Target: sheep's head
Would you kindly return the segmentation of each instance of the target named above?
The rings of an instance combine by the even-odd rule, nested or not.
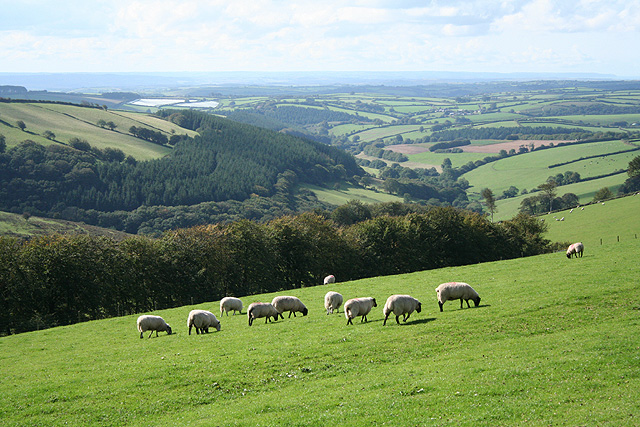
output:
[[[475,304],[475,307],[478,307],[480,303],[481,299],[482,298],[478,297],[477,298],[473,300]]]
[[[220,331],[221,329],[221,322],[218,321],[217,325],[215,326],[217,331]]]
[[[373,307],[377,307],[377,304],[375,298],[371,298],[373,299]]]
[[[571,258],[571,253],[569,252],[566,253],[567,258],[571,259],[569,258]]]
[[[172,330],[170,326],[168,325],[166,326],[167,332],[167,334],[170,335],[172,334]]]
[[[306,316],[308,314],[308,310],[305,306],[302,311],[303,316]]]
[[[418,302],[416,310],[417,313],[420,313],[421,311],[421,304],[422,303]]]

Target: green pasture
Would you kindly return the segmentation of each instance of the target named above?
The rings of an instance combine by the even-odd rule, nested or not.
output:
[[[90,108],[52,104],[0,103],[0,119],[9,124],[8,126],[0,122],[0,133],[5,134],[7,146],[11,147],[26,139],[30,139],[39,143],[46,144],[53,143],[41,135],[48,130],[54,133],[56,142],[67,143],[73,137],[87,140],[92,146],[102,149],[108,147],[117,148],[139,160],[145,160],[162,157],[170,152],[170,148],[157,145],[135,138],[127,133],[130,127],[143,125],[167,132],[173,129],[178,133],[192,133],[173,124],[160,119],[137,113],[116,112]],[[100,127],[96,124],[99,119],[114,122],[118,127],[113,131]],[[26,127],[25,131],[20,131],[14,124],[19,120],[25,121]]]
[[[426,165],[441,165],[445,158],[449,158],[454,168],[460,167],[469,162],[483,159],[488,156],[495,155],[491,153],[471,153],[467,152],[459,153],[436,153],[428,151],[420,153],[407,155],[410,162],[423,163]]]
[[[331,189],[309,184],[302,184],[299,188],[310,190],[314,192],[319,200],[337,206],[345,204],[351,200],[358,200],[367,203],[402,202],[403,198],[384,192],[380,192],[368,189],[343,185],[341,189]]]
[[[636,247],[640,246],[640,195],[631,195],[624,197],[605,201],[604,203],[596,203],[553,213],[541,216],[548,225],[547,238],[553,241],[564,242],[575,242],[582,241],[589,250],[600,245],[610,245],[618,242],[618,238],[622,242],[634,242]],[[564,218],[563,222],[558,220]]]
[[[360,136],[361,141],[373,141],[380,138],[385,138],[409,132],[419,131],[420,125],[396,125],[390,126],[378,127],[366,130],[358,133],[357,135]]]
[[[605,187],[609,188],[614,194],[617,194],[618,189],[629,176],[625,173],[587,181],[561,186],[556,188],[557,197],[561,197],[565,194],[572,193],[578,196],[580,203],[588,203],[592,202],[596,192]],[[494,215],[494,220],[504,220],[513,218],[519,212],[520,204],[524,198],[535,196],[535,193],[530,193],[512,198],[499,200],[496,203],[498,211]],[[480,199],[478,191],[473,197]],[[498,194],[494,192],[494,195],[499,196],[502,192]]]
[[[3,426],[171,426],[324,426],[328,425],[461,426],[519,426],[524,425],[597,426],[635,425],[640,414],[637,397],[640,392],[640,346],[638,309],[640,240],[631,240],[587,246],[583,258],[568,260],[562,252],[540,256],[376,278],[280,292],[300,297],[310,314],[266,324],[260,318],[249,328],[245,314],[221,318],[222,330],[203,335],[187,335],[186,319],[190,309],[203,308],[219,314],[217,301],[155,312],[173,327],[175,334],[141,339],[135,325],[137,314],[0,338],[0,416]],[[347,326],[342,309],[339,314],[325,315],[323,296],[329,290],[338,291],[346,298],[373,296],[379,305],[368,315],[368,322]],[[434,287],[450,280],[468,281],[483,298],[479,308],[461,308],[457,301],[447,302],[439,313]],[[382,309],[387,296],[397,293],[410,294],[422,301],[422,313],[413,313],[407,322],[398,326],[392,316],[384,327]],[[276,294],[241,296],[246,308],[253,301],[270,301]]]
[[[578,123],[581,122],[591,125],[599,125],[609,126],[617,122],[626,122],[630,124],[640,122],[640,114],[618,114],[616,115],[580,115],[560,116],[556,117],[550,116],[549,119],[564,120]]]
[[[621,141],[606,141],[586,144],[575,144],[543,150],[539,150],[524,154],[510,157],[486,164],[463,175],[471,185],[479,189],[487,187],[493,190],[494,194],[500,194],[511,186],[515,186],[520,190],[525,189],[530,190],[545,182],[549,176],[553,176],[566,171],[578,172],[584,178],[602,175],[627,168],[629,161],[638,155],[638,151],[613,155],[606,154],[629,149],[629,146]],[[573,160],[577,161],[559,167],[548,168],[549,165]],[[578,161],[580,157],[601,156],[603,157]]]

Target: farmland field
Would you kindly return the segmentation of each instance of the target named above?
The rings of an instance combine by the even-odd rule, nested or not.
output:
[[[140,339],[134,323],[138,314],[0,338],[1,414],[5,426],[43,425],[128,426],[183,425],[194,426],[221,425],[248,426],[304,425],[319,426],[335,423],[348,426],[385,424],[438,426],[517,425],[634,425],[640,413],[636,398],[640,390],[640,371],[637,302],[640,247],[638,239],[588,246],[584,258],[568,260],[563,253],[354,281],[287,291],[305,301],[310,314],[266,324],[260,319],[249,328],[246,316],[224,316],[221,331],[203,335],[188,335],[185,320],[190,308],[204,308],[218,313],[217,301],[155,312],[172,325],[176,334]],[[326,315],[321,302],[328,288],[349,297],[372,296],[379,302],[365,322],[347,326],[343,314]],[[483,297],[479,308],[461,309],[457,301],[447,302],[439,313],[433,288],[448,280],[468,280]],[[422,313],[413,313],[407,322],[398,326],[392,316],[383,327],[382,307],[388,294],[409,293],[422,301]],[[270,301],[275,294],[242,297],[246,307],[252,301]]]
[[[194,131],[189,131],[169,122],[143,114],[128,112],[105,111],[101,109],[56,104],[0,103],[0,117],[6,124],[0,123],[0,134],[5,135],[7,146],[11,147],[26,139],[46,145],[53,143],[67,143],[70,139],[75,137],[86,140],[94,147],[102,149],[108,147],[117,148],[139,160],[144,160],[162,157],[170,152],[171,148],[147,142],[134,137],[127,132],[130,127],[143,125],[168,134],[173,130],[174,132],[195,135]],[[98,120],[113,121],[117,126],[114,131],[97,125]],[[55,141],[51,141],[43,136],[44,131],[52,131],[55,135]],[[25,132],[13,125],[19,120],[24,121],[26,125]]]

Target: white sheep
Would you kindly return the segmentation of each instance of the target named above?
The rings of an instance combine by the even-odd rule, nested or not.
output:
[[[140,337],[142,340],[144,332],[151,331],[149,339],[155,330],[156,334],[157,338],[159,331],[166,331],[168,335],[172,335],[172,330],[170,326],[165,322],[163,318],[159,316],[149,315],[140,315],[137,320],[137,328],[140,333]]]
[[[187,322],[188,332],[190,336],[191,334],[192,327],[195,327],[196,334],[205,333],[209,333],[209,327],[215,327],[217,331],[221,331],[221,325],[214,314],[208,311],[204,310],[191,310],[188,316]]]
[[[476,307],[478,307],[481,299],[478,294],[469,284],[461,282],[448,282],[440,285],[436,288],[437,296],[441,313],[443,310],[443,305],[446,301],[460,299],[461,309],[463,308],[463,301],[465,301],[470,309],[469,300],[473,300]]]
[[[220,313],[221,317],[226,310],[227,316],[229,311],[233,311],[233,315],[237,310],[241,315],[243,304],[241,300],[237,298],[231,297],[224,297],[220,302]]]
[[[335,276],[333,275],[329,275],[325,277],[323,282],[325,285],[335,283]]]
[[[289,310],[289,319],[292,313],[296,317],[295,312],[301,312],[305,316],[309,313],[305,305],[297,297],[291,296],[278,296],[273,299],[271,303],[279,314],[282,319],[284,319],[282,313]]]
[[[334,310],[337,311],[343,302],[343,296],[338,293],[333,291],[329,291],[325,296],[324,301],[324,305],[327,311],[327,315],[332,314]]]
[[[255,319],[265,317],[265,324],[270,321],[270,317],[273,317],[275,322],[277,319],[279,314],[273,305],[270,303],[253,302],[255,303],[250,304],[247,311],[249,325],[250,327]]]
[[[407,321],[413,311],[420,313],[421,311],[421,303],[416,299],[408,295],[392,295],[387,300],[383,309],[384,318],[383,327],[386,323],[389,316],[392,312],[396,317],[396,322],[400,325],[399,316],[403,314],[403,322]]]
[[[351,299],[346,302],[344,306],[345,317],[347,318],[347,325],[352,324],[352,319],[358,316],[361,316],[361,322],[367,321],[367,316],[373,307],[377,307],[376,298],[366,297],[364,298],[357,298]]]
[[[566,254],[567,258],[571,258],[574,254],[576,258],[579,257],[577,256],[582,257],[584,249],[584,246],[582,242],[576,242],[578,243],[571,244],[568,248]]]

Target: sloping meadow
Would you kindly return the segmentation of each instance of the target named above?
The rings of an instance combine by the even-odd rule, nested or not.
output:
[[[373,425],[634,425],[640,416],[637,398],[640,388],[639,289],[638,240],[588,248],[583,258],[569,260],[562,253],[362,280],[286,291],[301,298],[310,313],[266,324],[260,318],[249,328],[246,314],[221,318],[222,331],[188,336],[186,321],[190,309],[203,308],[219,314],[218,302],[153,312],[164,317],[176,333],[139,339],[135,315],[85,323],[0,338],[0,417],[3,425],[83,425],[180,426]],[[378,301],[367,322],[347,326],[342,307],[339,314],[325,315],[322,296],[331,289],[340,292],[346,298],[372,296]],[[459,301],[447,302],[440,313],[434,289],[440,283],[453,280],[469,282],[482,297],[480,307],[460,309]],[[387,296],[397,293],[411,294],[422,302],[422,310],[400,326],[391,317],[384,327],[382,309]],[[241,297],[246,308],[253,301],[270,301],[275,294]]]

